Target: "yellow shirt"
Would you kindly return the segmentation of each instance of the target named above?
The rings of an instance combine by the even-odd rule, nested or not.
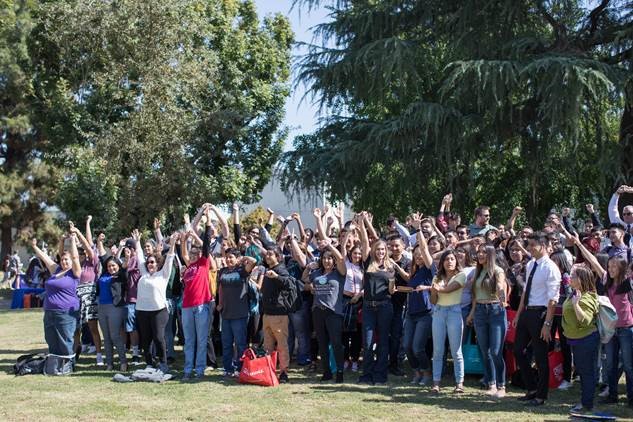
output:
[[[454,276],[445,284],[443,280],[439,280],[436,275],[434,282],[438,283],[441,286],[447,286],[454,282],[458,283],[461,287],[458,289],[449,293],[438,293],[438,300],[437,305],[443,306],[447,306],[458,305],[461,303],[461,297],[463,288],[466,283],[466,276],[464,272],[460,272]]]

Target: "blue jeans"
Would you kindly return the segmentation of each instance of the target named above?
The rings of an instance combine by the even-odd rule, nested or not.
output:
[[[432,329],[432,317],[430,312],[426,314],[417,316],[407,315],[404,321],[404,331],[403,342],[409,363],[414,370],[427,371],[431,368],[430,360],[426,353],[426,345]]]
[[[191,374],[194,366],[194,355],[195,357],[195,368],[197,376],[202,376],[206,367],[206,350],[208,334],[209,314],[209,305],[207,303],[197,306],[182,308],[182,321],[185,339],[185,344],[184,348],[185,356],[184,374]]]
[[[497,388],[505,387],[506,375],[506,368],[503,353],[503,349],[507,325],[506,311],[501,304],[497,303],[489,304],[483,304],[477,303],[474,315],[474,326],[478,344],[482,355],[484,370],[484,383],[491,386],[496,385]]]
[[[301,308],[295,312],[289,314],[288,348],[290,357],[294,353],[295,337],[298,343],[297,358],[297,362],[302,365],[309,363],[310,359],[310,342],[311,338],[310,323],[311,313],[310,306],[310,302],[304,299]]]
[[[606,350],[607,360],[606,364],[607,368],[610,399],[617,399],[617,388],[619,379],[619,375],[618,367],[621,359],[622,366],[624,370],[626,379],[626,384],[627,398],[629,402],[633,401],[633,327],[617,328],[615,334],[606,346]]]
[[[363,362],[363,373],[359,380],[366,382],[383,383],[387,381],[387,377],[390,329],[393,315],[393,306],[389,300],[384,303],[377,306],[369,306],[365,303],[363,306],[362,316],[363,320],[363,339],[364,343]],[[376,351],[376,358],[374,358],[374,352],[372,346],[375,334],[378,336]]]
[[[73,349],[74,335],[79,317],[79,310],[45,310],[43,319],[45,339],[49,349],[49,353],[64,356],[74,355]]]
[[[457,305],[446,306],[436,305],[433,311],[432,322],[433,354],[433,382],[440,383],[442,376],[443,358],[445,346],[445,341],[448,334],[449,344],[453,360],[455,381],[457,384],[463,383],[464,375],[464,363],[462,353],[462,341],[463,323],[461,307],[458,303]]]
[[[578,340],[571,340],[574,344],[571,345],[575,368],[580,377],[581,387],[581,403],[586,409],[593,409],[595,391],[597,380],[597,374],[596,361],[599,355],[600,337],[598,331],[596,331],[588,336]]]
[[[225,371],[230,373],[241,370],[241,358],[243,353],[247,346],[247,331],[248,317],[235,319],[226,319],[222,318],[221,329],[222,351],[223,366]],[[233,356],[234,352],[233,345],[235,343],[237,355],[237,359],[234,363]]]
[[[167,324],[165,328],[165,337],[167,353],[167,358],[175,358],[174,342],[175,330],[175,318],[176,306],[178,302],[178,298],[167,299],[167,309],[169,314],[169,318]]]

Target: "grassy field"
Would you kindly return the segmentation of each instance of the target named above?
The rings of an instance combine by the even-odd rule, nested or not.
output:
[[[235,382],[223,382],[219,371],[208,372],[203,382],[188,384],[172,381],[161,385],[145,383],[118,384],[110,380],[113,374],[93,366],[94,356],[82,356],[76,373],[71,376],[54,378],[41,376],[14,377],[10,372],[18,355],[47,349],[43,340],[42,311],[36,310],[12,311],[0,310],[0,394],[0,421],[17,420],[40,421],[68,419],[79,420],[200,420],[205,419],[228,420],[269,420],[285,418],[285,420],[410,420],[423,418],[429,420],[506,420],[521,421],[568,420],[567,411],[580,397],[579,385],[566,392],[553,392],[547,405],[535,410],[526,409],[515,400],[522,392],[511,389],[505,400],[491,400],[476,388],[477,377],[468,377],[466,393],[456,398],[451,392],[449,377],[445,381],[447,388],[441,395],[434,396],[426,388],[410,386],[405,378],[396,381],[392,376],[387,386],[359,386],[352,382],[357,378],[350,373],[344,385],[319,384],[316,374],[308,374],[302,369],[291,370],[291,383],[277,388],[268,388],[240,385]],[[633,411],[621,404],[607,409],[622,419],[633,420]],[[174,367],[176,373],[183,368],[177,363]]]

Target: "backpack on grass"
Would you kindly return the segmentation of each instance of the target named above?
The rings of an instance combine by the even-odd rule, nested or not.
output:
[[[19,376],[31,374],[43,374],[47,353],[36,353],[34,354],[28,354],[18,357],[17,362],[14,364],[13,369],[15,375]]]

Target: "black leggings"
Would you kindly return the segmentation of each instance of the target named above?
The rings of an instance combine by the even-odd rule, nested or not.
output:
[[[140,339],[140,344],[144,354],[145,360],[148,365],[153,365],[153,360],[150,345],[153,340],[156,350],[156,354],[160,363],[165,364],[166,360],[165,328],[169,319],[169,313],[166,307],[161,310],[155,311],[144,311],[136,310],[136,316],[138,331]]]
[[[313,322],[318,342],[319,351],[324,373],[331,373],[329,362],[329,344],[331,344],[333,349],[337,367],[337,371],[343,371],[343,351],[342,338],[343,316],[335,313],[332,310],[319,308],[313,308]]]
[[[350,360],[354,362],[358,362],[362,345],[362,325],[357,323],[356,331],[343,332],[342,337],[343,344],[344,350],[344,360]]]

